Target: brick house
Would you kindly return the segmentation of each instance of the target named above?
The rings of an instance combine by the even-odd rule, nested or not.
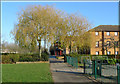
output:
[[[116,54],[116,55],[120,54],[120,49],[119,45],[120,37],[120,32],[119,25],[100,25],[90,30],[91,31],[92,39],[91,47],[90,52],[91,55],[107,55],[105,54],[109,55]]]
[[[55,56],[62,55],[63,55],[63,49],[61,49],[61,43],[60,42],[56,42],[55,44],[54,42],[54,52]]]

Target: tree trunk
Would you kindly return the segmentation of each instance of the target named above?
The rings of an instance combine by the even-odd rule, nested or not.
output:
[[[44,39],[44,53],[46,49],[46,36]]]
[[[39,45],[39,55],[41,61],[41,40],[40,38]]]
[[[71,41],[71,37],[70,39],[70,54],[72,50]]]

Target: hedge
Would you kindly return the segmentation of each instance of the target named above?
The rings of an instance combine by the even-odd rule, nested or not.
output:
[[[49,55],[46,53],[42,53],[41,56],[41,60],[38,53],[28,54],[30,53],[26,54],[20,54],[16,53],[18,54],[6,54],[2,55],[2,63],[8,63],[12,64],[10,63],[23,62],[27,62],[40,61],[40,60],[43,61],[48,61]]]

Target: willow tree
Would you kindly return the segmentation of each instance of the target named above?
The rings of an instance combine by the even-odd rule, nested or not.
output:
[[[59,31],[60,35],[59,33],[59,39],[61,43],[64,47],[69,47],[71,53],[73,47],[81,47],[86,45],[89,46],[90,41],[90,37],[88,36],[90,36],[88,31],[90,27],[90,24],[86,18],[79,14],[80,15],[72,14],[67,14],[65,18],[63,20],[61,24],[64,24],[60,26],[62,27],[58,27],[60,28]]]
[[[27,47],[31,49],[34,49],[37,45],[39,42],[39,55],[41,59],[41,41],[45,36],[47,40],[48,41],[52,43],[54,39],[55,35],[54,29],[55,30],[59,20],[59,15],[60,17],[61,13],[60,11],[55,9],[54,7],[50,6],[43,6],[37,5],[39,6],[29,6],[24,10],[22,10],[19,14],[18,22],[15,27],[15,28],[12,32],[12,33],[14,36],[16,43],[20,44],[18,45],[22,47]]]

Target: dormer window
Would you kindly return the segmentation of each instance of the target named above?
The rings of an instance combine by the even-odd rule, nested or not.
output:
[[[107,32],[107,36],[110,36],[110,32]]]
[[[99,34],[99,32],[95,32],[95,35],[98,36]]]

